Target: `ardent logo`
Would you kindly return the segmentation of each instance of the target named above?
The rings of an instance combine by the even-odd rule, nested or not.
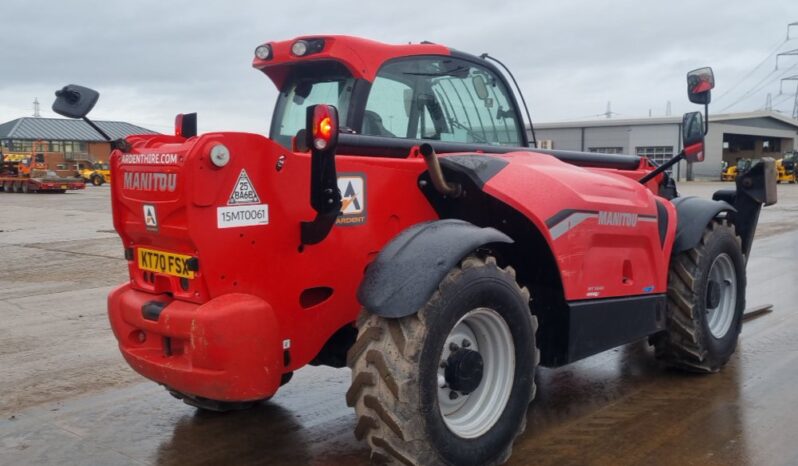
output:
[[[143,214],[145,226],[147,230],[152,231],[158,231],[158,224],[156,210],[154,206],[149,204],[143,204]]]
[[[366,195],[365,191],[366,187],[365,178],[362,174],[346,174],[338,177],[338,187],[342,196],[341,214],[336,221],[336,225],[357,225],[365,223],[366,219]]]
[[[155,191],[166,192],[174,192],[176,189],[177,174],[149,172],[125,172],[123,179],[123,188],[127,190]]]

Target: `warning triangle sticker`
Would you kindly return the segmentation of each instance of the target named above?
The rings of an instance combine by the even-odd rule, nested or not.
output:
[[[245,170],[243,168],[237,180],[233,190],[228,200],[227,205],[260,204],[260,199],[252,183]]]

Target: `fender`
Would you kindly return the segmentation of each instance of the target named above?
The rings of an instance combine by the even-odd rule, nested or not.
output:
[[[491,243],[514,243],[509,236],[493,228],[480,228],[471,223],[457,219],[446,219],[417,224],[405,230],[389,242],[367,269],[357,294],[360,303],[370,312],[386,318],[400,318],[413,314],[426,303],[447,273],[466,255],[481,246]]]
[[[698,245],[707,225],[721,212],[736,212],[736,208],[724,201],[711,200],[695,197],[681,197],[671,200],[677,211],[677,228],[672,253],[675,255],[693,248]]]

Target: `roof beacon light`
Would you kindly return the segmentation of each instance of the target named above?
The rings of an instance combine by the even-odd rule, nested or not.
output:
[[[313,147],[318,150],[324,150],[332,146],[337,142],[338,124],[338,117],[336,107],[327,105],[316,105],[313,111],[312,140]]]
[[[259,45],[255,50],[255,55],[258,59],[263,60],[269,60],[272,56],[272,50],[270,45]]]
[[[298,56],[302,56],[306,55],[309,49],[309,45],[307,41],[303,40],[298,40],[292,44],[291,51],[293,55]]]
[[[210,151],[210,159],[214,166],[221,168],[225,166],[229,163],[230,159],[230,153],[228,148],[222,144],[215,144]]]

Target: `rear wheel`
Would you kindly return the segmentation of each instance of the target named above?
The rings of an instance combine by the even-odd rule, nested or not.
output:
[[[349,365],[352,369],[352,384],[347,394],[347,405],[354,407],[358,418],[354,436],[368,441],[374,462],[415,465],[499,465],[509,458],[513,441],[525,429],[527,408],[535,393],[534,372],[540,357],[535,345],[536,320],[529,310],[529,293],[517,285],[512,268],[500,269],[492,257],[468,256],[445,277],[432,297],[416,314],[399,319],[385,319],[364,310],[358,323],[359,336],[349,353]]]
[[[672,366],[694,372],[716,372],[726,363],[735,350],[741,328],[742,316],[745,305],[745,259],[741,251],[740,238],[736,235],[734,227],[725,222],[713,221],[707,228],[698,246],[673,258],[669,274],[667,320],[667,330],[653,338],[657,357]]]
[[[91,181],[92,185],[97,186],[101,186],[104,182],[103,176],[97,175],[96,174],[92,176]]]
[[[18,181],[13,183],[13,192],[17,193],[21,192],[21,182]]]

